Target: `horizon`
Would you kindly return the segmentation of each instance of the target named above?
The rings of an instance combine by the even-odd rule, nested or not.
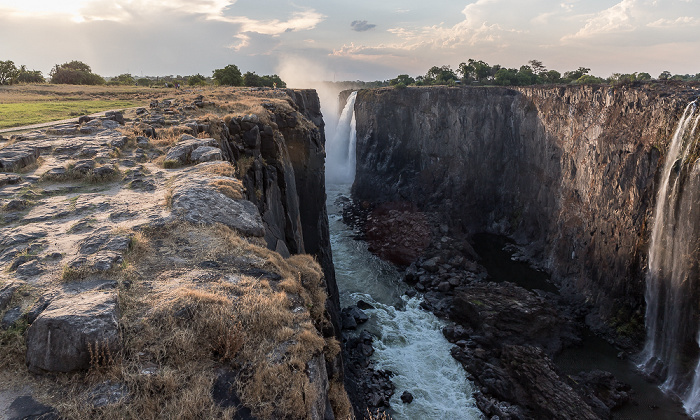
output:
[[[684,75],[700,73],[700,41],[696,36],[700,23],[698,0],[536,1],[526,4],[512,0],[485,0],[431,3],[386,1],[380,4],[363,0],[351,4],[333,4],[316,0],[295,3],[285,0],[270,0],[263,6],[251,0],[123,0],[111,1],[99,0],[29,1],[22,3],[0,0],[0,36],[13,41],[0,46],[0,60],[9,60],[47,75],[54,65],[76,60],[89,64],[95,73],[108,77],[129,73],[135,77],[200,74],[209,78],[213,70],[234,63],[244,72],[251,71],[261,74],[279,74],[283,79],[302,84],[306,81],[365,81],[388,80],[400,74],[424,75],[431,66],[449,65],[452,69],[471,58],[516,69],[534,59],[562,73],[582,67],[590,68],[593,75],[606,78],[615,73],[647,72],[656,78],[663,71]]]

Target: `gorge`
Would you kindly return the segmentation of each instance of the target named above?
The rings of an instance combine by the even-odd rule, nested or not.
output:
[[[552,343],[534,331],[515,341],[506,336],[496,340],[498,362],[486,358],[481,365],[506,370],[505,361],[547,360],[535,352],[542,351],[550,356],[580,339],[569,335],[566,328],[586,325],[629,355],[653,380],[664,383],[663,389],[682,401],[689,416],[697,412],[696,366],[698,360],[697,273],[696,161],[698,136],[696,106],[698,87],[662,84],[612,87],[452,88],[418,88],[359,90],[355,100],[357,164],[352,199],[393,214],[425,213],[438,219],[437,243],[466,241],[458,253],[478,263],[468,246],[475,233],[488,232],[512,237],[516,257],[550,273],[562,297],[539,293],[540,304],[528,297],[536,313],[548,301],[567,312],[568,321],[555,321],[562,343]],[[449,273],[431,274],[432,253],[412,253],[406,259],[386,251],[399,239],[390,237],[393,226],[385,230],[374,250],[407,267],[406,281],[416,282],[434,312],[483,333],[491,320],[482,307],[492,304],[476,298],[479,271],[448,284]],[[479,383],[496,400],[521,403],[516,396],[532,390],[516,369],[505,376],[521,377],[503,390]],[[529,401],[521,415],[567,418],[567,412],[551,412],[544,402]],[[512,289],[484,291],[480,296],[511,296]],[[467,345],[456,358],[473,359]],[[600,416],[591,400],[585,398],[593,416]],[[660,269],[669,280],[654,282]],[[539,347],[526,359],[522,350]],[[351,94],[343,92],[341,103]],[[577,415],[587,417],[583,408]]]

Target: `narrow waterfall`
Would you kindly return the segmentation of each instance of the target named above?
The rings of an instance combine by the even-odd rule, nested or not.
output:
[[[433,314],[420,308],[421,296],[409,298],[404,294],[408,289],[397,269],[371,253],[366,243],[355,239],[357,234],[342,221],[342,197],[348,197],[355,174],[355,130],[354,107],[356,91],[348,99],[334,133],[329,133],[327,147],[326,177],[327,185],[327,204],[333,256],[342,307],[356,304],[360,299],[371,304],[374,309],[365,310],[370,319],[357,330],[365,330],[373,334],[375,351],[372,357],[376,368],[393,372],[392,381],[396,388],[389,413],[393,420],[432,419],[479,419],[480,413],[472,395],[473,389],[463,368],[450,354],[451,345],[441,333],[445,323]],[[404,404],[399,397],[405,391],[411,392],[415,398],[411,404]]]
[[[351,184],[355,176],[355,152],[356,128],[354,108],[357,92],[353,91],[349,96],[340,117],[334,134],[327,145],[326,176],[327,183],[336,184]]]
[[[658,191],[649,249],[649,262],[646,283],[646,320],[647,336],[639,367],[645,372],[663,381],[661,388],[666,392],[673,393],[683,400],[686,411],[695,418],[700,418],[700,319],[698,305],[700,294],[700,182],[700,145],[696,136],[700,115],[696,101],[686,107],[667,149]]]

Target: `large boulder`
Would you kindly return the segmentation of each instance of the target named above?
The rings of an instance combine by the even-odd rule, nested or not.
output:
[[[198,139],[187,135],[183,135],[178,143],[169,150],[164,161],[176,161],[183,165],[189,163],[193,160],[191,156],[194,151],[202,147],[208,146],[209,147],[218,148],[219,146],[218,142],[213,138],[203,139]],[[212,149],[202,149],[203,152]]]
[[[200,224],[198,223],[211,224],[221,223],[247,235],[261,237],[265,235],[265,229],[258,209],[251,201],[231,199],[209,184],[213,179],[200,179],[192,177],[183,180],[174,188],[172,199],[172,210],[174,214],[191,223]]]
[[[121,345],[119,335],[119,309],[116,293],[109,291],[93,291],[54,300],[27,330],[27,347],[26,362],[31,372],[50,371],[66,372],[89,369],[91,363],[98,363],[118,352]]]

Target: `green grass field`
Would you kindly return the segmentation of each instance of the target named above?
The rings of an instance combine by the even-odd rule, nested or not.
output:
[[[7,128],[41,123],[60,120],[107,110],[128,108],[142,105],[145,103],[140,101],[116,100],[72,100],[70,101],[55,101],[0,104],[0,128]]]

